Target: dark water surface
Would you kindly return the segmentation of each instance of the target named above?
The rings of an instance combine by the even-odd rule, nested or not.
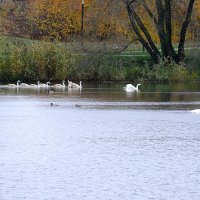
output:
[[[200,83],[163,85],[154,84],[141,86],[139,93],[126,93],[123,89],[124,84],[104,83],[106,84],[83,84],[83,91],[62,89],[53,89],[49,95],[46,89],[27,89],[23,88],[11,89],[0,86],[0,200],[87,200],[144,200],[148,199],[163,200],[199,200],[200,194],[200,115],[191,113],[190,110],[200,108]]]

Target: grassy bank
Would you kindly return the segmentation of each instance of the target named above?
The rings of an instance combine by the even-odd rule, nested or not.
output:
[[[38,80],[55,80],[60,81],[64,79],[78,80],[82,79],[86,81],[103,81],[107,80],[118,81],[158,81],[162,82],[175,81],[189,81],[200,80],[200,50],[198,49],[187,51],[186,65],[177,65],[173,63],[168,66],[164,60],[157,65],[152,65],[151,59],[149,57],[146,52],[136,52],[132,55],[125,52],[119,55],[115,54],[110,54],[106,55],[100,54],[78,54],[69,49],[68,47],[60,43],[53,43],[41,41],[34,41],[22,39],[10,38],[0,38],[0,82],[12,82],[19,79],[24,81],[31,82]]]

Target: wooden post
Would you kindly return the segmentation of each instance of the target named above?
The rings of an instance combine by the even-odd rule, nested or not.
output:
[[[83,46],[83,38],[84,24],[84,0],[82,0],[82,11],[81,24],[81,43]]]

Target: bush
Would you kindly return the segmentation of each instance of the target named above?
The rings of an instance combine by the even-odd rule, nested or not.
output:
[[[189,52],[185,60],[185,64],[179,64],[179,65],[168,59],[162,60],[157,64],[153,65],[150,60],[146,61],[144,57],[129,56],[110,54],[107,55],[103,54],[72,54],[63,43],[35,41],[13,38],[0,38],[0,80],[6,82],[21,80],[29,82],[39,80],[45,81],[50,80],[55,80],[60,81],[65,79],[91,81],[131,81],[135,82],[152,81],[164,82],[185,81],[192,81],[200,79],[200,50],[196,49]]]
[[[200,70],[200,49],[193,49],[189,51],[188,51],[186,55],[186,57],[184,61],[187,65],[189,68],[197,69]]]
[[[66,79],[70,71],[70,65],[72,58],[71,54],[64,47],[59,45],[55,43],[50,43],[39,41],[32,42],[28,42],[21,40],[7,40],[5,39],[0,41],[0,79],[3,81],[9,81],[13,80],[13,81],[18,79],[25,80],[29,82],[35,80],[61,80]]]

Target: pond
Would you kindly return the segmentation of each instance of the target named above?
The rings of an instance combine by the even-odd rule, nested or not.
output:
[[[30,89],[24,88],[10,89],[0,86],[0,200],[17,200],[21,199],[34,200],[96,200],[130,200],[134,199],[141,200],[153,199],[172,200],[198,200],[200,195],[199,189],[200,185],[200,114],[190,113],[191,109],[200,109],[200,83],[162,85],[158,84],[142,84],[139,92],[127,93],[123,90],[124,83],[114,83],[109,82],[101,84],[83,83],[83,90],[53,89],[48,93],[47,89]]]

